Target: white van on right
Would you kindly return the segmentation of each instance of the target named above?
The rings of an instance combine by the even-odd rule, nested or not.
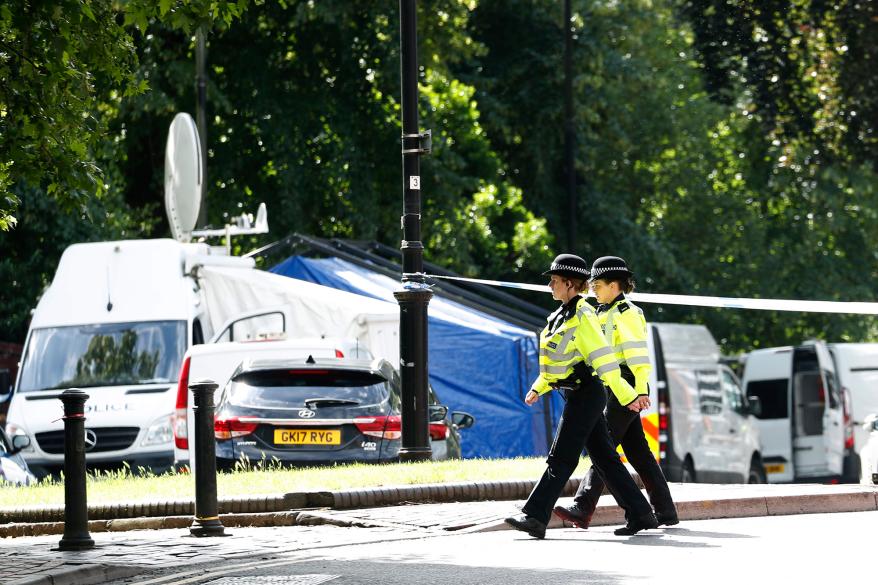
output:
[[[845,446],[848,452],[845,462],[844,477],[850,481],[861,480],[865,483],[872,484],[872,471],[863,459],[863,451],[873,432],[873,425],[865,425],[870,414],[878,413],[878,343],[829,343],[828,348],[835,362],[843,397],[846,401],[845,423],[846,425]]]
[[[761,411],[757,416],[762,446],[762,457],[769,483],[804,481],[839,481],[843,473],[845,446],[844,402],[838,382],[835,363],[826,344],[820,341],[810,341],[801,345],[754,350],[747,356],[743,376],[743,383],[747,396],[759,400]]]

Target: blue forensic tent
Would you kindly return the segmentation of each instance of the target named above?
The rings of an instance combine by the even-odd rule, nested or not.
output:
[[[546,404],[543,399],[531,408],[522,401],[538,371],[538,341],[535,333],[454,301],[443,298],[440,293],[433,297],[428,306],[429,377],[434,390],[451,411],[467,411],[477,419],[473,427],[461,432],[463,456],[467,458],[530,456],[547,454],[555,419],[551,412],[560,412],[561,400],[557,393],[552,393],[550,412],[546,412]],[[399,281],[339,258],[314,259],[296,255],[271,268],[271,272],[398,304],[392,293],[400,289]]]

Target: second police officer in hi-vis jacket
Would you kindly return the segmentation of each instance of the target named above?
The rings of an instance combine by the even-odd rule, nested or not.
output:
[[[612,348],[621,367],[622,377],[633,386],[639,396],[648,396],[648,380],[651,369],[647,348],[647,325],[642,311],[624,297],[634,289],[633,275],[623,259],[615,256],[606,256],[595,260],[591,269],[590,283],[599,304],[597,313],[607,344]],[[659,524],[674,525],[678,523],[678,516],[664,475],[648,445],[639,415],[621,404],[615,394],[608,399],[606,418],[615,445],[621,445],[627,458],[641,479],[648,494]],[[592,466],[582,481],[574,498],[574,505],[567,507],[557,507],[553,510],[557,516],[581,528],[587,528],[604,488],[604,481]]]
[[[539,375],[524,399],[528,405],[534,404],[542,394],[557,389],[564,394],[565,405],[547,461],[547,469],[532,491],[522,509],[523,515],[506,518],[508,524],[537,538],[543,538],[553,507],[574,470],[585,446],[593,464],[600,472],[617,503],[624,509],[627,524],[614,532],[618,535],[632,535],[643,529],[657,527],[657,521],[650,506],[621,461],[609,434],[604,412],[607,401],[606,384],[612,391],[618,402],[636,413],[648,404],[648,397],[639,397],[633,387],[622,378],[614,350],[607,345],[594,311],[581,294],[586,289],[590,271],[587,264],[581,257],[570,254],[562,254],[556,257],[546,275],[551,275],[550,286],[554,299],[561,302],[561,306],[548,317],[548,323],[540,336]]]

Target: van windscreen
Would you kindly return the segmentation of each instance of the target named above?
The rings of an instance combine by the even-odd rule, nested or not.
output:
[[[19,391],[26,392],[42,390],[159,383],[173,383],[177,378],[187,338],[185,321],[158,321],[150,322],[105,324],[34,329],[31,334],[22,364]]]

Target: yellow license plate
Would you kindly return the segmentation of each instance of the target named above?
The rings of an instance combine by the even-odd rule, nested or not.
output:
[[[772,474],[783,473],[785,468],[784,464],[767,464],[763,466],[765,467],[766,474]]]
[[[340,430],[316,429],[276,429],[274,432],[274,440],[275,444],[290,445],[340,445],[341,441],[341,434]]]

